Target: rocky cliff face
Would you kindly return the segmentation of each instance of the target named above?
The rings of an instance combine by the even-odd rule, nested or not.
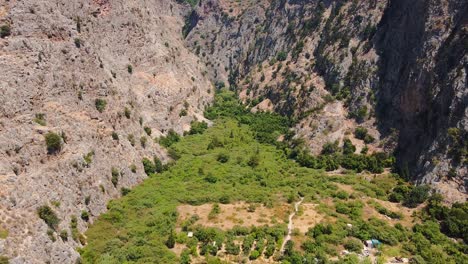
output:
[[[91,220],[105,210],[107,201],[120,195],[121,188],[135,185],[146,177],[141,164],[142,158],[155,156],[165,159],[167,154],[152,140],[172,128],[179,132],[188,128],[191,120],[202,119],[204,106],[211,100],[211,84],[204,74],[205,66],[198,62],[198,58],[185,48],[181,32],[187,7],[170,1],[108,1],[104,0],[58,1],[0,1],[0,26],[9,25],[10,35],[0,39],[0,149],[0,231],[8,230],[6,238],[0,236],[0,254],[10,257],[12,263],[72,263],[79,255],[74,249],[81,243],[72,239],[71,219],[74,214],[78,219],[78,232],[83,232],[88,224],[80,218],[82,211],[89,212]],[[48,234],[48,227],[37,215],[37,207],[48,204],[58,215],[60,223],[56,231]],[[64,144],[61,151],[53,155],[47,153],[44,135],[50,131],[63,135]],[[96,108],[96,99],[103,100],[105,108],[100,113]],[[68,232],[68,240],[59,238],[59,232]]]
[[[408,1],[388,0],[360,1],[313,1],[289,0],[267,1],[259,3],[212,0],[201,2],[192,15],[187,41],[212,70],[214,81],[227,83],[239,90],[241,98],[247,103],[258,106],[254,109],[273,110],[297,118],[296,133],[305,139],[313,153],[318,153],[324,143],[349,137],[361,149],[365,143],[354,138],[351,133],[356,126],[365,126],[378,141],[368,147],[371,151],[380,150],[395,151],[399,170],[406,177],[420,183],[430,183],[450,201],[466,200],[467,112],[467,18],[468,2],[461,0],[439,1]]]
[[[403,174],[420,183],[431,183],[450,200],[458,200],[467,197],[460,194],[457,198],[457,191],[465,194],[468,184],[466,176],[468,174],[466,161],[468,121],[467,57],[468,29],[468,1],[390,1],[378,29],[375,44],[381,58],[379,62],[379,98],[377,109],[382,130],[386,130],[390,127],[396,128],[399,132],[398,146],[396,150],[399,165]]]

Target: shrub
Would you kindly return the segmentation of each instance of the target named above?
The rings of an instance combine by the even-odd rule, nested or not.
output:
[[[336,142],[329,142],[325,143],[322,149],[321,154],[325,155],[329,155],[339,152],[338,141],[334,141]]]
[[[201,134],[208,128],[208,124],[205,122],[192,121],[191,124],[191,128],[189,132],[190,135],[197,134]]]
[[[359,253],[362,251],[363,247],[363,243],[359,240],[355,238],[349,238],[345,240],[344,245],[345,249],[350,250],[348,251]]]
[[[47,231],[47,235],[48,235],[50,240],[53,242],[57,241],[56,240],[56,238],[54,234],[54,230],[50,229],[48,230]]]
[[[60,151],[62,147],[62,138],[57,134],[53,132],[49,132],[45,135],[45,139],[48,153],[51,154],[55,153]]]
[[[119,138],[118,134],[114,131],[112,133],[112,139],[118,141],[119,139]]]
[[[188,113],[186,109],[182,109],[179,114],[179,117],[187,116]]]
[[[356,148],[352,143],[350,139],[346,138],[344,141],[343,148],[343,153],[344,155],[353,154],[356,150]]]
[[[130,65],[127,65],[127,70],[129,74],[132,74],[133,73],[133,69],[132,65],[128,64]]]
[[[5,24],[0,27],[0,37],[3,38],[4,38],[11,35],[11,28],[9,24]]]
[[[282,51],[278,53],[276,59],[279,61],[285,61],[287,58],[287,53],[284,51]]]
[[[389,196],[389,201],[394,202],[402,202],[411,190],[408,186],[404,185],[398,185],[393,189],[391,194]]]
[[[92,162],[93,156],[95,155],[94,151],[90,151],[90,152],[83,156],[84,161],[86,166],[89,166]]]
[[[45,205],[40,207],[37,210],[37,212],[40,218],[51,228],[55,230],[57,228],[60,221],[57,216],[56,214],[49,206]]]
[[[260,255],[260,254],[257,250],[253,250],[250,255],[249,258],[250,260],[254,260],[258,258]]]
[[[121,195],[124,196],[125,196],[131,192],[131,190],[129,188],[123,187],[121,189]]]
[[[362,127],[357,127],[355,130],[354,134],[357,139],[359,139],[364,140],[364,139],[368,133],[368,130],[366,128]]]
[[[117,168],[112,167],[111,172],[111,181],[115,188],[117,186],[119,179],[120,173]]]
[[[221,210],[219,204],[215,203],[216,204],[213,204],[212,210],[210,212],[208,216],[209,219],[213,219],[214,218],[221,213]]]
[[[63,241],[68,241],[68,232],[67,230],[63,230],[60,232],[60,236]]]
[[[140,139],[140,143],[143,148],[146,148],[147,142],[147,138],[144,136],[143,135]]]
[[[127,138],[131,145],[131,146],[135,146],[135,139],[133,134],[129,134]]]
[[[408,207],[413,208],[427,200],[429,196],[430,187],[426,185],[421,185],[413,188],[406,196],[404,200],[403,204]]]
[[[165,245],[169,248],[174,248],[175,244],[175,236],[173,232],[171,232],[168,238],[165,243]]]
[[[373,143],[375,141],[374,137],[370,136],[372,135],[367,134],[364,139],[364,142],[367,144]]]
[[[248,162],[248,165],[253,168],[258,166],[260,162],[260,159],[258,155],[254,155],[252,156],[251,156]]]
[[[219,155],[218,153],[217,160],[218,162],[225,163],[229,161],[229,155],[225,153],[220,153]]]
[[[226,253],[232,255],[239,255],[240,251],[240,247],[234,243],[233,239],[231,238],[230,240],[229,238],[225,246]]]
[[[89,222],[89,215],[88,211],[84,210],[81,212],[81,219],[87,222],[88,220]]]
[[[75,38],[74,41],[74,43],[77,48],[81,48],[81,43],[82,45],[81,39],[77,38]]]
[[[225,194],[226,195],[222,195],[219,199],[219,202],[222,204],[229,204],[230,202],[230,198],[229,196]]]
[[[215,183],[218,181],[218,178],[211,173],[208,173],[208,174],[204,179],[206,182],[214,184]]]
[[[175,131],[171,129],[168,133],[167,136],[162,136],[159,140],[159,144],[167,148],[168,148],[173,144],[180,141],[180,137]]]
[[[107,105],[107,104],[106,100],[98,98],[98,99],[95,100],[95,106],[97,110],[101,113],[104,111]]]
[[[146,126],[144,128],[145,133],[149,136],[151,136],[152,132],[151,128]]]
[[[85,199],[85,205],[89,205],[90,204],[91,196],[86,196]]]
[[[131,117],[131,112],[129,108],[127,107],[125,107],[124,110],[124,114],[127,119],[130,119]]]
[[[156,171],[156,167],[154,163],[149,159],[147,158],[143,158],[142,162],[144,169],[144,170],[147,175],[154,174]]]

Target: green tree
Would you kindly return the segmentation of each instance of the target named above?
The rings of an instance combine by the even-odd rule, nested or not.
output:
[[[144,169],[144,170],[147,175],[154,174],[156,171],[156,167],[154,163],[149,159],[147,158],[143,158],[142,162]]]
[[[175,244],[175,236],[173,232],[172,231],[169,235],[168,239],[166,240],[165,245],[169,248],[174,248]]]
[[[62,138],[57,134],[53,132],[49,132],[45,135],[45,139],[48,153],[51,154],[59,152],[62,148]]]
[[[344,141],[343,148],[343,153],[344,155],[353,154],[356,150],[356,148],[352,143],[350,139],[346,138]]]
[[[422,203],[426,200],[429,196],[430,187],[426,185],[421,185],[413,188],[406,196],[403,204],[408,207],[413,208]]]

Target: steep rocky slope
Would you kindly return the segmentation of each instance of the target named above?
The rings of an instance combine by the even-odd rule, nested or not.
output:
[[[120,195],[120,188],[133,186],[146,177],[141,164],[142,158],[157,156],[165,160],[166,154],[152,139],[172,128],[179,132],[188,128],[191,120],[201,119],[204,107],[211,99],[211,83],[204,76],[205,68],[192,53],[185,48],[181,32],[185,7],[169,1],[110,1],[104,0],[58,1],[0,1],[0,25],[10,25],[11,33],[0,40],[0,149],[0,229],[9,231],[5,240],[0,237],[0,255],[8,255],[14,263],[70,263],[79,256],[74,249],[80,244],[71,238],[70,222],[72,215],[78,216],[78,232],[83,232],[87,224],[79,218],[83,210],[89,212],[91,220],[105,210],[107,201]],[[53,243],[49,237],[47,225],[37,217],[36,208],[49,204],[61,219],[57,232],[50,235],[56,238],[62,229],[70,234],[67,243],[59,239]],[[49,131],[64,135],[62,151],[52,156],[47,153],[44,136]],[[96,108],[96,99],[104,100],[107,104],[101,114]],[[112,169],[120,175],[112,181]],[[151,136],[145,132],[144,126],[151,129]],[[140,141],[145,137],[147,142],[144,148]],[[113,131],[119,140],[113,139]],[[179,115],[187,111],[187,116]],[[136,170],[130,169],[134,163]]]
[[[377,141],[368,146],[371,151],[380,150],[395,151],[398,168],[403,176],[420,183],[431,183],[451,202],[466,199],[467,103],[467,18],[468,2],[463,0],[429,1],[376,0],[372,1],[317,1],[285,0],[257,2],[247,1],[202,1],[186,22],[187,41],[212,70],[212,78],[220,85],[227,84],[238,89],[244,101],[264,110],[274,110],[297,119],[296,133],[304,139],[313,153],[319,153],[324,143],[349,137],[360,152],[365,143],[354,138],[352,133],[357,126],[365,126]]]

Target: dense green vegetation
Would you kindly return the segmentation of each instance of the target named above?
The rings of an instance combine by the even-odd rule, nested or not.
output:
[[[467,244],[454,242],[444,235],[441,230],[456,237],[466,231],[466,205],[448,209],[432,199],[424,214],[429,220],[410,228],[372,217],[365,218],[363,196],[385,201],[401,192],[397,191],[407,186],[401,201],[406,200],[415,189],[392,175],[378,175],[370,179],[363,175],[349,174],[329,176],[322,170],[304,167],[289,157],[301,157],[299,151],[289,149],[285,142],[276,142],[279,135],[288,134],[289,120],[275,114],[263,113],[253,114],[240,104],[232,92],[219,92],[213,107],[206,110],[206,116],[214,121],[214,126],[207,129],[203,123],[193,123],[191,133],[182,138],[173,131],[158,140],[178,160],[171,166],[161,167],[160,160],[147,158],[142,161],[149,178],[130,191],[125,191],[125,196],[108,204],[108,212],[99,217],[86,233],[88,243],[81,251],[82,263],[190,263],[192,257],[204,256],[208,263],[222,263],[216,258],[223,243],[227,255],[244,257],[246,261],[269,256],[284,263],[329,263],[329,257],[339,256],[339,248],[343,246],[351,251],[359,251],[363,240],[378,239],[383,243],[382,252],[399,256],[413,256],[417,263],[467,263]],[[310,228],[306,234],[300,234],[304,241],[298,248],[291,240],[286,245],[284,255],[279,254],[278,250],[286,230],[284,224],[260,227],[236,227],[224,230],[197,225],[198,216],[194,215],[177,226],[178,214],[176,208],[182,204],[198,205],[213,203],[209,218],[216,218],[220,212],[219,205],[240,201],[259,203],[271,208],[297,200],[300,196],[304,197],[305,201],[318,204],[318,211],[334,221],[327,221]],[[372,160],[384,167],[391,163],[386,156],[378,154],[369,157],[358,155],[367,169]],[[339,157],[341,165],[354,162],[346,160],[351,154],[334,153],[311,158],[328,162],[333,157]],[[399,219],[403,217],[376,202],[372,205],[382,214]],[[338,263],[359,263],[354,256],[340,257]],[[179,257],[171,250],[178,243],[185,247]],[[427,196],[422,190],[416,190],[418,203]],[[353,189],[352,193],[341,190],[337,184],[344,184]],[[187,230],[194,233],[193,238],[187,237]],[[177,232],[176,227],[180,227],[183,232]]]

